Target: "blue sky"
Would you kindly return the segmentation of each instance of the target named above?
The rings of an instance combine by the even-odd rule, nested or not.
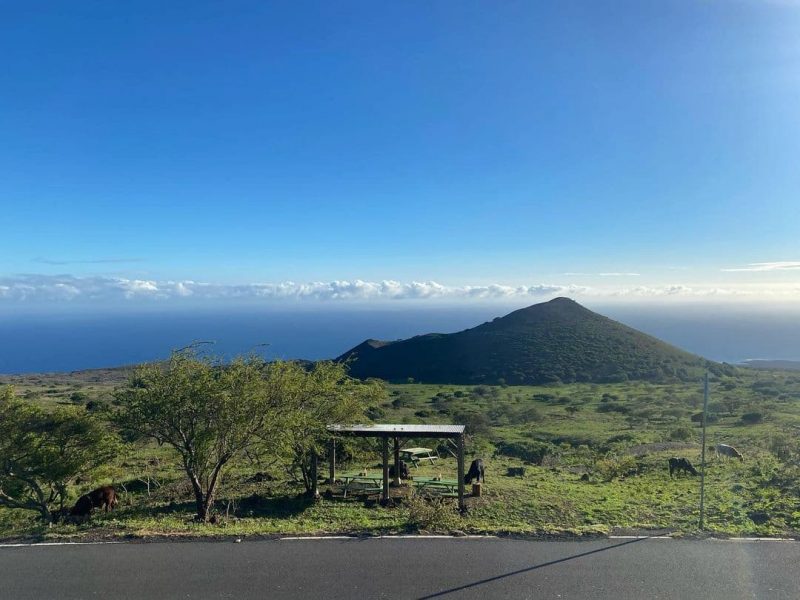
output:
[[[6,3],[0,21],[0,232],[0,299],[8,305],[35,301],[58,307],[64,303],[245,298],[258,302],[281,300],[535,299],[556,295],[633,299],[800,299],[800,168],[800,3],[791,1],[373,2],[195,2]]]

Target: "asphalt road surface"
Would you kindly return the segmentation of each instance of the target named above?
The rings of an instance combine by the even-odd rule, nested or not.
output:
[[[20,600],[50,598],[102,598],[110,600],[133,598],[341,599],[402,598],[430,599],[473,598],[603,598],[628,599],[673,598],[681,599],[800,598],[800,542],[692,541],[649,539],[618,539],[577,542],[455,538],[443,539],[275,540],[271,541],[154,543],[19,547],[0,547],[0,597]]]

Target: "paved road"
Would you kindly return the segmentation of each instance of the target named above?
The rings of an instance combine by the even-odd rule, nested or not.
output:
[[[585,542],[540,542],[492,539],[368,539],[364,540],[197,542],[0,548],[0,597],[22,600],[48,598],[70,599],[95,597],[112,600],[132,598],[342,599],[401,598],[431,599],[472,598],[613,598],[617,599],[674,598],[685,599],[800,598],[800,543],[656,540],[601,540]]]

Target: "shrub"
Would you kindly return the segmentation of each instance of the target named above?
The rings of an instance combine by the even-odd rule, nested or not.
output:
[[[620,457],[611,456],[597,460],[592,471],[603,481],[610,481],[616,478],[636,473],[637,469],[636,459],[632,456],[626,456]]]
[[[520,422],[537,422],[542,420],[543,416],[540,410],[535,406],[531,406],[526,408],[521,411],[516,415],[516,419]]]
[[[706,423],[711,424],[716,422],[720,419],[716,414],[709,412],[706,416]],[[703,413],[699,412],[691,415],[691,421],[695,423],[702,423],[702,419]]]
[[[669,432],[669,436],[670,440],[679,441],[684,441],[688,440],[692,438],[694,433],[692,427],[684,424],[674,428]]]
[[[630,413],[630,409],[628,406],[620,404],[613,402],[609,402],[598,405],[597,412],[603,413],[616,412],[622,414],[626,414]]]
[[[87,394],[77,391],[72,393],[69,397],[70,401],[74,404],[84,404],[87,399]]]
[[[476,396],[483,397],[490,395],[491,387],[484,385],[480,385],[472,388],[472,394]]]
[[[497,450],[500,454],[511,457],[520,459],[540,466],[545,456],[552,453],[553,449],[552,445],[545,442],[532,440],[521,442],[500,442],[497,446]]]
[[[449,533],[458,528],[461,521],[456,502],[440,498],[429,499],[415,494],[407,500],[408,510],[408,524],[410,529],[418,531],[422,530],[434,533]]]
[[[410,398],[404,395],[403,396],[399,396],[394,399],[391,403],[394,408],[400,408],[409,406],[410,402]]]
[[[763,413],[757,411],[745,413],[741,417],[741,422],[746,425],[751,425],[760,423],[763,421],[764,417]]]
[[[487,436],[491,435],[491,424],[488,416],[484,413],[460,412],[455,416],[455,420],[465,425],[467,434],[477,436]]]

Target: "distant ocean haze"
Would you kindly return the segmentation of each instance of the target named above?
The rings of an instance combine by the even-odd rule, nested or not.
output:
[[[228,357],[255,352],[270,358],[298,358],[315,359],[334,358],[367,338],[391,340],[432,332],[448,333],[472,327],[521,307],[508,305],[412,306],[405,305],[394,307],[288,307],[267,310],[247,309],[195,309],[188,311],[90,313],[0,313],[0,373],[50,372],[122,365],[162,359],[174,350],[200,340],[214,341],[209,351]],[[753,358],[800,360],[800,319],[797,311],[715,307],[594,305],[586,303],[591,309],[689,351],[714,360],[734,363]]]

